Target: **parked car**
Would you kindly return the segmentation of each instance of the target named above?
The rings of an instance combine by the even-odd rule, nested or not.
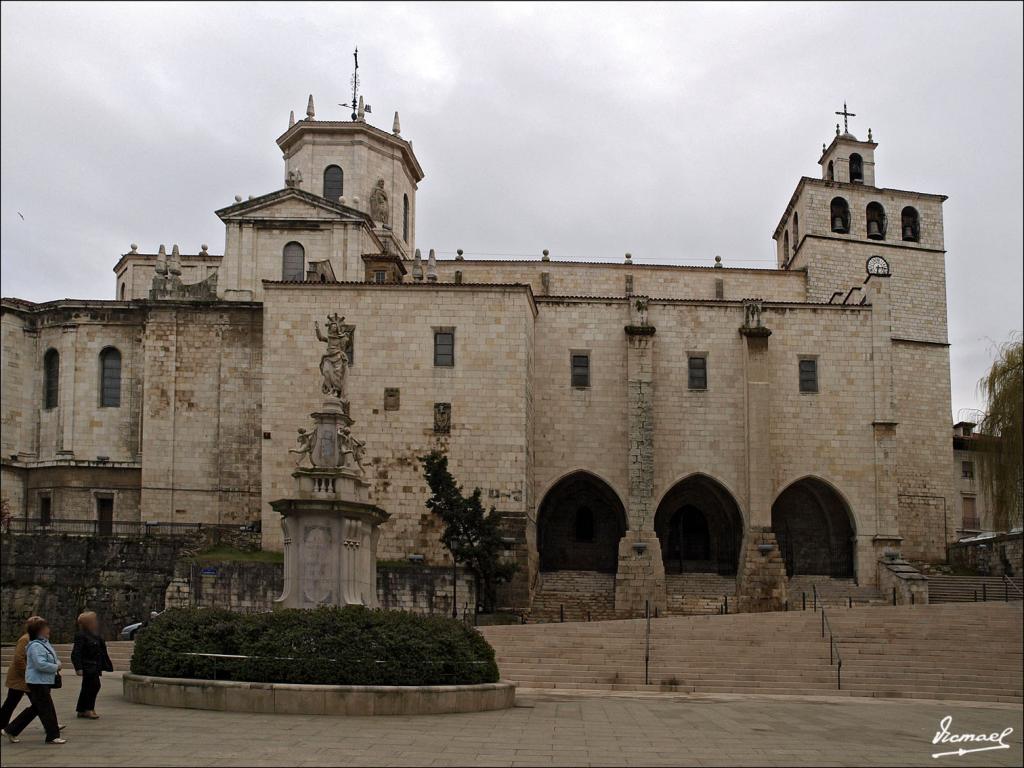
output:
[[[160,615],[160,612],[152,611],[148,620],[132,623],[123,627],[120,633],[120,640],[133,641],[139,631],[143,628],[153,619]]]

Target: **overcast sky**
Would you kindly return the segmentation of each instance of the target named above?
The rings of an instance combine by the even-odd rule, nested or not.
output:
[[[855,114],[850,130],[861,137],[874,129],[878,185],[949,195],[945,217],[954,417],[979,404],[975,385],[991,358],[993,345],[1022,327],[1022,4],[587,5],[264,4],[119,5],[2,4],[2,294],[36,300],[115,297],[112,265],[133,241],[148,253],[164,242],[195,253],[202,242],[223,253],[224,229],[212,212],[240,195],[262,194],[282,187],[283,163],[273,140],[286,129],[289,109],[302,118],[310,91],[320,119],[346,119],[353,46],[359,44],[363,89],[377,125],[389,130],[395,109],[425,171],[418,195],[418,245],[442,253],[519,255],[618,261],[629,250],[637,262],[709,264],[718,253],[729,266],[773,267],[772,232],[801,174],[815,176],[822,143],[830,141],[844,98]]]

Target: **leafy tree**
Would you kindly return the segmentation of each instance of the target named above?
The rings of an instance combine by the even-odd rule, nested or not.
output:
[[[516,564],[500,560],[501,553],[505,548],[500,529],[498,516],[493,506],[485,513],[478,487],[467,497],[448,469],[448,457],[442,452],[435,450],[420,458],[431,494],[425,506],[440,517],[445,526],[440,539],[452,555],[454,564],[461,563],[473,573],[476,583],[478,599],[486,608],[492,608],[495,602],[497,585],[510,579],[516,569]]]
[[[979,439],[981,475],[993,502],[994,526],[997,530],[1008,530],[1022,525],[1022,459],[1022,434],[1024,430],[1024,344],[1019,333],[997,348],[996,358],[987,375],[980,380],[979,387],[987,399],[987,407],[980,426],[982,434]]]

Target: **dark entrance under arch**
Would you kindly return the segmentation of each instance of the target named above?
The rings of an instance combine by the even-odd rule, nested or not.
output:
[[[569,570],[615,572],[617,568],[619,542],[626,530],[626,515],[624,507],[615,491],[601,479],[587,472],[577,471],[565,477],[549,490],[539,508],[537,529],[541,571]]]
[[[730,575],[736,572],[738,552],[743,530],[742,519],[738,506],[730,493],[719,483],[705,475],[695,475],[680,482],[662,499],[655,517],[655,530],[661,543],[662,557],[666,573],[703,572]]]
[[[790,485],[778,497],[772,507],[772,527],[786,562],[788,575],[825,575],[837,578],[850,578],[854,576],[854,531],[851,514],[844,500],[829,484],[815,478],[806,478]]]

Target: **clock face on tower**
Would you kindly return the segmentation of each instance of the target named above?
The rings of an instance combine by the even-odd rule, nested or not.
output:
[[[876,255],[870,257],[867,261],[866,266],[866,270],[869,275],[881,275],[886,276],[890,275],[890,268],[888,262],[881,256]]]

